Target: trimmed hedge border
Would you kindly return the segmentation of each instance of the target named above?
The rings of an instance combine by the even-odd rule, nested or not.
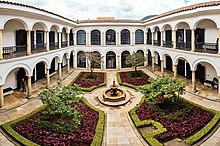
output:
[[[136,127],[143,127],[148,125],[151,124],[158,129],[156,130],[155,130],[145,133],[147,134],[142,135],[147,142],[151,145],[155,145],[162,146],[164,145],[154,138],[155,135],[160,134],[167,131],[160,123],[150,119],[141,121],[136,113],[136,110],[142,105],[145,100],[145,97],[143,96],[139,104],[129,111],[129,115],[130,115]],[[219,122],[220,116],[220,112],[210,109],[204,107],[200,105],[194,103],[183,98],[185,100],[189,103],[194,105],[197,106],[198,106],[207,111],[214,113],[215,115],[211,121],[204,127],[199,131],[190,137],[184,140],[185,143],[190,145],[194,144],[204,137],[211,129]]]
[[[100,87],[106,86],[107,84],[107,75],[105,71],[104,74],[104,82],[100,84],[97,86],[93,86],[89,88],[84,88],[80,87],[79,86],[80,90],[87,92],[90,92]],[[82,73],[83,73],[85,72],[80,72],[72,81],[70,84],[70,86],[77,80]]]
[[[116,76],[117,74],[117,78],[119,85],[121,85],[126,86],[132,88],[136,90],[140,87],[144,85],[138,86],[137,86],[124,82],[122,82],[121,78],[119,73],[121,72],[117,72]],[[145,74],[147,73],[145,73],[141,70],[139,71],[141,71]]]
[[[41,111],[46,108],[47,105],[42,105],[42,106],[30,113],[26,115],[15,120],[9,122],[2,125],[1,126],[5,131],[19,143],[23,145],[39,146],[39,145],[27,139],[19,134],[15,131],[13,130],[12,126],[13,126],[31,117],[35,114]],[[96,128],[95,133],[93,140],[91,144],[91,146],[95,146],[103,144],[102,143],[104,127],[104,123],[105,119],[104,112],[94,107],[84,98],[82,98],[84,103],[88,106],[93,110],[99,113],[99,117]]]

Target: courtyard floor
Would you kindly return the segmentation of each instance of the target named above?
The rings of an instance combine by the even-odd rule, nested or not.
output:
[[[98,94],[102,93],[106,87],[102,87],[95,90],[91,92],[85,93],[84,96],[92,105],[104,111],[106,119],[105,124],[105,129],[104,134],[103,145],[111,146],[120,145],[131,145],[138,146],[147,145],[147,144],[136,129],[127,112],[136,105],[141,100],[142,94],[130,88],[124,87],[120,87],[124,90],[127,91],[131,94],[131,98],[130,102],[123,106],[115,107],[111,107],[105,106],[100,103],[97,98]],[[26,97],[25,93],[17,92],[4,98],[6,106],[2,109],[0,109],[0,124],[2,124],[15,119],[23,116],[37,108],[42,105],[41,101],[36,97],[45,87],[46,80],[43,79],[32,85],[34,90],[32,95],[30,99]],[[199,91],[198,93],[193,93],[190,89],[190,84],[187,88],[187,92],[185,92],[184,97],[188,100],[201,105],[208,108],[214,109],[220,111],[220,101],[217,96],[217,92],[210,92],[211,88],[199,86],[201,85],[197,83],[197,87]],[[204,141],[201,145],[204,146],[208,146],[212,145],[216,146],[220,146],[220,128],[218,128],[216,132],[208,139]],[[63,79],[62,83],[65,85],[69,84],[72,80],[81,70],[72,70],[68,75],[64,68],[63,75]],[[107,86],[109,87],[115,79],[117,85],[117,81],[116,74],[117,70],[113,71],[107,71]],[[0,132],[0,146],[10,146],[14,145]],[[151,69],[142,68],[143,71],[152,77],[156,77],[156,75],[161,73],[157,70],[152,73]],[[58,76],[54,75],[51,79],[51,88],[56,84]],[[167,71],[166,74],[171,74]],[[205,88],[205,90],[199,90]]]

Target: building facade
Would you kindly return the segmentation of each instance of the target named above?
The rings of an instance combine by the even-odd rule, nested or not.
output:
[[[96,67],[103,70],[119,69],[126,68],[125,60],[126,56],[134,52],[139,52],[143,54],[146,60],[143,66],[151,66],[154,71],[155,65],[160,67],[163,75],[165,69],[173,72],[174,78],[178,74],[192,80],[193,90],[196,90],[196,81],[203,83],[209,81],[218,84],[220,77],[220,67],[218,64],[220,61],[220,1],[198,4],[170,11],[146,20],[119,20],[112,18],[100,18],[96,20],[87,20],[73,21],[56,14],[41,9],[26,5],[1,1],[0,4],[0,97],[0,107],[4,107],[4,96],[10,90],[21,89],[21,80],[26,79],[29,96],[31,93],[32,84],[45,77],[49,87],[50,83],[50,77],[55,74],[62,76],[62,68],[66,67],[68,72],[72,68],[80,69],[81,68],[88,68],[86,59],[83,54],[88,51],[97,52],[102,58],[102,64]],[[218,87],[219,93],[220,96],[220,90]]]

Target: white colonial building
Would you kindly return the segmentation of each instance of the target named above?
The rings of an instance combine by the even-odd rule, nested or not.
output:
[[[220,1],[202,3],[170,11],[146,20],[118,20],[110,17],[100,18],[96,20],[86,20],[74,21],[53,13],[37,8],[31,6],[3,1],[0,1],[0,107],[4,107],[4,94],[10,90],[20,89],[20,84],[23,77],[28,83],[28,94],[31,95],[31,85],[41,79],[46,78],[48,87],[50,84],[50,76],[57,73],[61,79],[62,73],[62,68],[66,66],[68,71],[72,68],[87,68],[86,58],[82,57],[86,51],[93,51],[102,56],[103,62],[98,68],[106,70],[126,68],[125,57],[133,52],[140,52],[145,56],[146,62],[142,66],[148,66],[151,64],[153,70],[155,65],[160,67],[163,74],[165,69],[173,72],[175,78],[178,74],[192,80],[193,90],[196,90],[196,81],[205,82],[210,82],[214,84],[218,84],[220,77],[220,49]]]

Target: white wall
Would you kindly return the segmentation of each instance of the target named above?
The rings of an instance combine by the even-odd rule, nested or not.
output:
[[[9,20],[11,21],[8,21],[5,25],[3,32],[3,39],[2,44],[3,42],[3,47],[10,46],[15,46],[16,44],[16,30],[23,29],[24,29],[24,28],[23,24],[18,21],[14,20]]]
[[[11,87],[12,89],[16,89],[17,87],[17,73],[19,69],[15,69],[11,71],[8,75],[6,79],[6,82],[4,86],[3,85],[3,89],[5,89]]]
[[[204,67],[205,65],[205,79],[208,80],[212,81],[214,77],[217,77],[217,74],[213,66],[207,63],[201,63]]]

